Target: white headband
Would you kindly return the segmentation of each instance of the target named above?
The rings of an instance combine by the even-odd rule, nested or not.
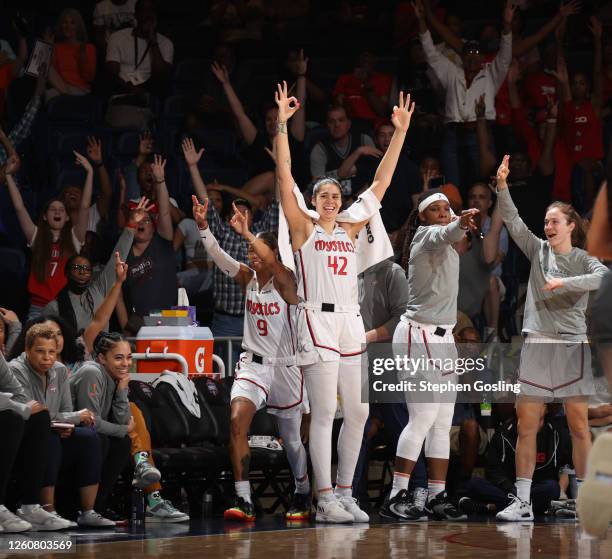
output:
[[[447,202],[450,207],[450,203],[447,197],[442,193],[435,193],[422,200],[418,206],[418,212],[420,213],[424,211],[428,206],[434,202],[439,201],[443,201]]]

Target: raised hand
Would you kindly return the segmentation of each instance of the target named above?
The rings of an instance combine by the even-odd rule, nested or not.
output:
[[[93,172],[93,168],[91,164],[87,158],[81,154],[73,150],[73,152],[75,156],[75,162],[76,164],[81,166],[89,173]]]
[[[517,8],[516,5],[513,5],[513,0],[507,0],[503,12],[503,22],[506,27],[511,27],[514,15]]]
[[[130,211],[128,223],[137,225],[150,215],[149,213],[154,207],[146,197],[141,197],[136,207]]]
[[[208,228],[207,215],[209,200],[207,197],[202,204],[199,203],[198,198],[194,195],[192,195],[193,213],[194,219],[199,229],[203,230]]]
[[[248,209],[243,213],[238,209],[234,203],[232,203],[234,213],[230,221],[230,224],[237,233],[243,237],[247,236],[249,232],[248,221]]]
[[[416,18],[420,20],[424,20],[426,16],[425,8],[423,4],[422,0],[417,0],[411,3],[415,13]]]
[[[5,169],[5,175],[13,175],[17,173],[20,167],[20,160],[19,156],[15,153],[14,153],[9,156]]]
[[[102,146],[101,141],[94,137],[88,135],[87,142],[87,154],[90,160],[94,163],[98,165],[103,162],[102,150]]]
[[[153,152],[153,148],[154,142],[149,131],[146,131],[139,136],[139,147],[138,149],[139,155],[145,156],[150,154]]]
[[[119,252],[115,252],[115,264],[116,282],[122,284],[126,281],[127,277],[128,269],[129,267],[127,263],[121,261]]]
[[[0,316],[5,322],[10,323],[15,322],[19,322],[19,319],[16,313],[9,309],[4,308],[0,307]]]
[[[213,62],[211,65],[211,70],[220,83],[223,84],[229,83],[229,73],[225,65],[221,64],[217,62]]]
[[[478,226],[474,218],[479,212],[479,210],[475,208],[471,208],[473,209],[464,210],[459,218],[460,223],[460,227],[464,229],[469,229],[472,231],[478,230]]]
[[[278,115],[279,127],[282,123],[286,123],[300,108],[300,104],[296,97],[288,97],[287,86],[286,80],[281,84],[277,84],[277,90],[275,93],[275,100],[279,110]]]
[[[202,148],[198,151],[196,151],[193,140],[190,138],[185,138],[182,143],[182,148],[184,156],[186,162],[189,167],[196,166],[200,160],[205,150]]]
[[[566,18],[572,15],[579,13],[581,9],[581,3],[577,0],[572,0],[566,3],[562,2],[559,8],[559,14],[562,18]]]
[[[589,28],[594,37],[595,40],[600,42],[602,37],[602,24],[595,16],[591,16],[590,19]]]
[[[438,171],[435,169],[428,169],[422,174],[423,180],[423,192],[425,192],[429,190],[431,180],[440,176]]]
[[[407,94],[405,98],[403,93],[401,90],[399,96],[398,106],[394,106],[391,120],[395,128],[405,132],[408,130],[415,107],[415,103],[411,101],[410,94]]]
[[[498,188],[507,186],[507,178],[509,174],[509,161],[510,157],[507,153],[503,158],[502,162],[498,168],[496,175],[497,183]]]
[[[476,117],[479,119],[483,119],[485,118],[486,108],[485,100],[485,96],[484,94],[479,97],[479,98],[475,100],[475,109]]]
[[[305,75],[307,72],[308,61],[309,59],[304,57],[304,50],[300,48],[299,55],[296,65],[297,75]]]
[[[151,169],[156,183],[160,183],[164,182],[165,178],[165,168],[167,161],[160,155],[154,155],[154,160],[151,165]]]

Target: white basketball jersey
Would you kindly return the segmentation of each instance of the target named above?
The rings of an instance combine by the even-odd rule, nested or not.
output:
[[[296,260],[298,287],[298,296],[305,301],[316,303],[331,303],[339,305],[358,305],[357,263],[354,244],[347,232],[337,225],[330,236],[319,225],[315,224],[311,235],[299,250],[295,254]]]
[[[245,307],[245,320],[242,346],[246,351],[251,351],[260,356],[270,358],[287,358],[295,355],[295,314],[290,305],[285,302],[275,287],[272,278],[260,289],[255,273],[246,288]]]

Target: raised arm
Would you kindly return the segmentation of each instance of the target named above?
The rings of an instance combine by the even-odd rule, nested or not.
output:
[[[512,59],[512,22],[516,8],[513,4],[512,0],[507,0],[503,11],[502,22],[502,30],[500,48],[491,65],[491,74],[497,91],[502,84],[507,75],[508,69]]]
[[[590,19],[590,23],[589,27],[593,35],[594,47],[593,85],[591,99],[592,104],[595,111],[598,116],[601,116],[601,112],[603,100],[603,86],[602,55],[602,24],[596,17],[592,16]]]
[[[501,232],[503,228],[503,221],[499,209],[496,204],[491,217],[491,225],[483,240],[483,256],[486,263],[490,265],[497,265],[503,258],[503,256],[500,257],[501,252],[499,246]]]
[[[17,172],[19,165],[19,159],[16,155],[12,155],[8,160],[5,171],[6,175],[6,180],[10,197],[14,207],[21,228],[27,242],[31,243],[36,231],[36,226],[32,220],[23,202],[23,199],[13,176]]]
[[[93,349],[93,343],[96,337],[105,327],[109,321],[120,297],[123,284],[127,278],[128,266],[125,262],[122,262],[120,257],[119,252],[114,252],[114,266],[116,278],[114,283],[106,295],[103,301],[94,314],[92,321],[83,332],[83,338],[87,352],[92,353]]]
[[[278,117],[278,133],[275,138],[276,166],[277,178],[279,182],[280,200],[288,222],[294,248],[300,247],[312,231],[313,225],[306,215],[300,210],[293,192],[295,182],[291,172],[291,157],[287,132],[287,122],[299,109],[299,103],[296,98],[287,96],[287,85],[285,81],[281,87],[280,83],[274,97],[279,108]]]
[[[400,91],[398,105],[393,108],[393,112],[391,118],[392,123],[395,128],[390,144],[379,165],[376,172],[370,189],[381,202],[391,182],[411,120],[415,106],[414,102],[410,102],[410,94],[407,94],[405,100],[403,92]]]
[[[507,178],[509,173],[509,155],[505,155],[501,164],[497,172],[497,191],[498,197],[497,204],[502,218],[511,236],[517,245],[530,261],[534,257],[535,257],[542,241],[530,231],[519,215],[510,195],[507,182]]]
[[[481,178],[489,177],[495,166],[495,154],[492,152],[488,126],[485,114],[486,109],[485,100],[485,94],[475,101],[475,111],[477,119],[476,124],[476,129],[479,151],[479,174]]]
[[[76,159],[76,164],[82,166],[86,172],[86,177],[76,222],[73,226],[75,235],[79,242],[84,243],[85,241],[89,216],[89,211],[91,204],[93,189],[93,167],[86,157],[74,151]]]
[[[276,253],[260,238],[249,231],[248,224],[248,217],[246,213],[241,213],[233,204],[234,214],[230,222],[234,230],[250,243],[252,248],[265,265],[267,269],[271,271],[274,277],[274,283],[284,300],[289,304],[296,304],[299,302],[297,294],[297,289],[295,277],[292,272],[281,263]]]
[[[257,129],[246,113],[242,104],[231,84],[227,68],[214,61],[211,67],[213,73],[222,85],[232,113],[237,120],[240,131],[246,143],[250,146],[254,141],[257,134]]]
[[[527,37],[514,41],[512,51],[513,56],[519,58],[525,55],[534,48],[548,36],[553,31],[560,25],[563,24],[566,18],[580,11],[580,2],[577,0],[572,0],[566,3],[562,2],[556,15],[545,24],[535,33]]]
[[[244,288],[248,283],[252,277],[253,272],[248,266],[235,260],[221,248],[210,229],[208,225],[207,217],[209,200],[206,197],[201,205],[196,196],[192,195],[193,209],[193,215],[199,230],[203,244],[208,254],[218,268],[229,277],[233,279]]]
[[[201,200],[208,198],[207,189],[198,167],[198,164],[204,152],[204,148],[200,148],[200,150],[196,150],[193,140],[190,138],[185,138],[182,142],[182,148],[185,160],[191,177],[194,190],[198,198]]]
[[[170,212],[170,201],[165,179],[165,169],[166,161],[159,155],[155,155],[153,164],[151,166],[155,182],[155,186],[157,195],[157,202],[159,211],[157,227],[157,231],[160,236],[167,240],[172,241],[173,237],[173,227]]]
[[[101,217],[106,220],[108,218],[112,201],[113,191],[109,174],[104,164],[102,152],[102,146],[101,141],[92,136],[88,136],[87,154],[93,165],[97,170],[100,187],[100,194],[96,202],[96,206]]]
[[[303,142],[305,137],[306,104],[307,92],[307,82],[306,77],[308,62],[308,58],[304,57],[303,49],[300,49],[299,57],[297,63],[297,69],[298,71],[296,83],[296,95],[299,103],[302,108],[291,121],[290,127],[290,131],[293,137],[299,142]]]
[[[456,51],[461,53],[463,48],[463,42],[461,38],[454,34],[448,26],[438,19],[434,11],[427,0],[417,0],[412,4],[420,24],[421,19],[426,18],[427,22],[436,33],[442,38],[445,43]]]

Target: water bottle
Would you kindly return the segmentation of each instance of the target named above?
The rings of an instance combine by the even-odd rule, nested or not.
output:
[[[131,497],[131,503],[130,526],[131,530],[140,530],[144,529],[145,511],[144,493],[143,488],[133,487]]]
[[[213,495],[208,492],[204,492],[202,499],[202,518],[208,518],[212,516],[213,506]]]

